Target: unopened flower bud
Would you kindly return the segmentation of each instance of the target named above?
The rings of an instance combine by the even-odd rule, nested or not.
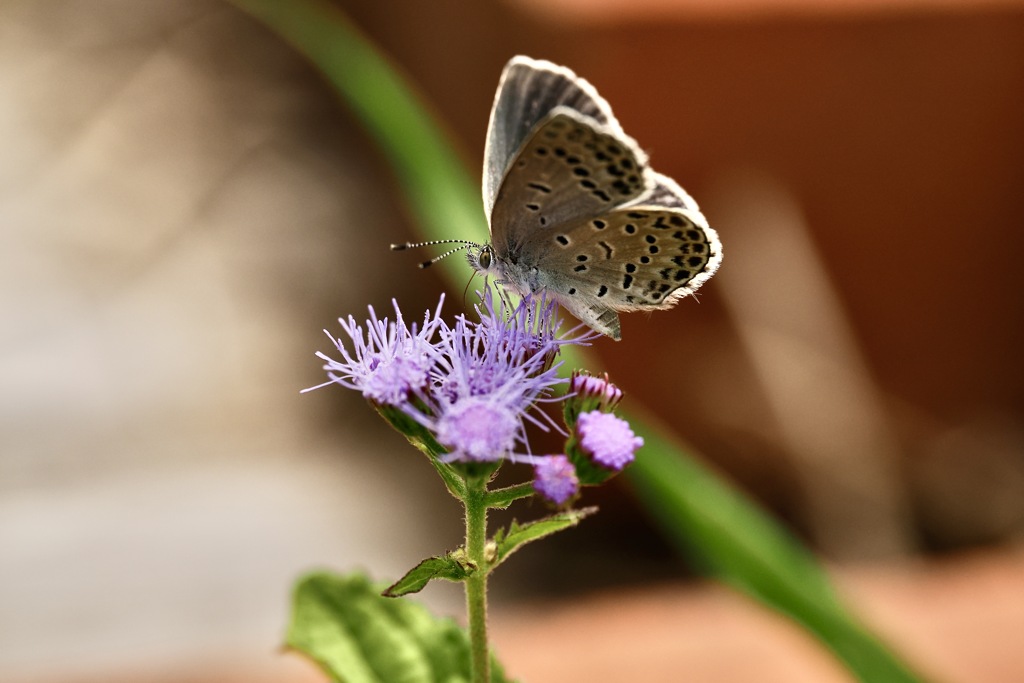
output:
[[[566,423],[569,427],[573,428],[580,414],[593,411],[598,411],[607,413],[612,411],[622,399],[623,394],[620,389],[609,381],[607,373],[602,376],[595,376],[576,370],[570,381],[569,391],[570,395],[566,401],[564,410]]]

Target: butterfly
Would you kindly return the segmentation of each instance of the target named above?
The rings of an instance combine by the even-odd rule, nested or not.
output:
[[[490,116],[484,156],[483,196],[491,240],[484,245],[463,241],[471,267],[519,294],[544,293],[594,330],[617,340],[622,337],[618,312],[667,309],[696,290],[715,273],[723,258],[720,241],[692,198],[673,179],[651,170],[646,155],[624,131],[595,87],[567,68],[550,62],[518,56],[510,60],[502,73]]]

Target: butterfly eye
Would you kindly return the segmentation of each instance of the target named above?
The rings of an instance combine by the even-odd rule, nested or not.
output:
[[[479,265],[482,270],[488,270],[490,267],[492,259],[492,250],[490,246],[484,246],[481,250],[479,257]]]

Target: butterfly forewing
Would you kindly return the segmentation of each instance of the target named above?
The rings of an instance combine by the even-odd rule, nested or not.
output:
[[[491,214],[500,185],[513,157],[538,123],[557,107],[564,106],[614,130],[621,130],[608,104],[586,80],[580,78],[567,68],[545,61],[519,56],[511,59],[503,71],[492,109],[485,146],[483,189],[486,213]]]
[[[684,209],[692,215],[700,214],[699,208],[695,200],[671,178],[655,171],[648,169],[648,178],[653,188],[650,193],[635,203],[658,207]]]
[[[550,279],[546,286],[567,298],[598,302],[614,310],[668,309],[680,298],[693,292],[715,272],[721,259],[721,249],[716,233],[705,224],[702,214],[677,209],[643,205],[617,209],[599,217],[562,225],[547,234],[535,236],[545,244],[531,244],[528,249],[544,253],[538,268],[547,273],[566,273]]]
[[[636,200],[649,192],[649,184],[645,177],[646,158],[630,139],[607,130],[595,122],[564,108],[558,108],[540,122],[514,158],[501,185],[491,218],[491,237],[498,253],[516,257],[526,243],[555,230],[563,224],[606,214],[617,206]],[[541,255],[526,253],[525,257]]]

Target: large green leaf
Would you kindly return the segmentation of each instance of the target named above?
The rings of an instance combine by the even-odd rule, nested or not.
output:
[[[362,574],[343,576],[326,573],[313,573],[301,579],[294,589],[292,619],[286,637],[286,644],[313,659],[336,681],[347,683],[460,683],[470,681],[470,646],[467,634],[451,619],[436,619],[422,606],[412,600],[385,598],[380,595],[381,587],[374,585]],[[497,663],[492,659],[491,683],[504,683],[506,679]]]
[[[750,501],[679,446],[666,431],[633,416],[633,429],[647,441],[630,471],[645,504],[651,508],[667,534],[701,558],[710,572],[797,622],[833,651],[861,682],[908,682],[917,680],[912,671],[853,618],[839,602],[824,571],[801,545]],[[466,174],[446,137],[393,68],[337,10],[322,0],[233,0],[236,4],[260,18],[303,53],[323,72],[366,125],[390,160],[427,239],[482,237],[484,225],[478,183]],[[465,279],[463,267],[453,261],[446,265],[455,283]],[[567,366],[584,365],[583,354],[573,354]]]

